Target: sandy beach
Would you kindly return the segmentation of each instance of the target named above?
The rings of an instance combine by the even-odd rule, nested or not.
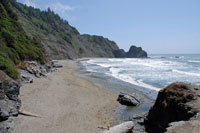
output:
[[[25,84],[21,89],[20,97],[22,101],[22,105],[21,110],[23,110],[42,117],[33,117],[20,115],[15,121],[15,130],[11,133],[95,133],[103,130],[97,127],[104,127],[109,126],[117,122],[117,118],[114,117],[113,113],[118,105],[116,100],[117,96],[111,92],[78,75],[76,72],[76,66],[75,61],[59,61],[59,64],[61,64],[64,66],[56,72],[48,74],[48,76],[44,78],[35,78],[33,84]]]

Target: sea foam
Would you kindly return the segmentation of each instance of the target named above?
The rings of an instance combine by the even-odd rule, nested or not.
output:
[[[180,82],[178,81],[189,83],[200,84],[199,78],[200,76],[200,67],[199,69],[200,63],[200,55],[178,55],[179,58],[176,58],[175,55],[157,55],[155,56],[151,56],[151,58],[142,59],[136,58],[125,58],[121,59],[111,58],[105,58],[91,59],[87,61],[84,61],[83,65],[84,64],[88,71],[108,75],[128,83],[138,86],[141,90],[146,89],[157,91],[161,90],[160,89],[165,87],[171,83],[176,82]]]

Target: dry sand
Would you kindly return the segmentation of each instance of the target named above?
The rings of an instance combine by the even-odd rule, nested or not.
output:
[[[38,78],[34,79],[34,83],[30,84],[23,85],[20,96],[22,101],[22,110],[36,114],[43,118],[37,118],[26,116],[19,115],[15,122],[15,128],[13,133],[95,133],[103,130],[96,127],[105,127],[111,125],[118,120],[112,115],[112,113],[118,104],[116,101],[117,96],[112,93],[98,86],[92,82],[79,76],[76,72],[76,65],[74,61],[59,61],[64,67],[60,69],[56,72],[50,74],[45,78]]]

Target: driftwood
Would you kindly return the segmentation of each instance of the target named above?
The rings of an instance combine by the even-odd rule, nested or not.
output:
[[[102,129],[109,130],[109,126],[105,127],[99,127],[101,126],[97,127],[97,128]]]
[[[130,133],[134,127],[134,125],[133,121],[127,121],[129,122],[125,122],[116,126],[113,127],[106,131],[103,131],[103,133]]]
[[[34,114],[33,114],[29,112],[27,112],[23,110],[19,110],[19,114],[21,115],[33,117],[42,118],[41,116]]]

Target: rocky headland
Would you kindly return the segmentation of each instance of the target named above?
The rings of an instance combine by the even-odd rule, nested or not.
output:
[[[118,58],[147,58],[148,56],[147,52],[142,49],[141,47],[137,47],[133,45],[134,46],[131,46],[128,52],[126,52],[122,49],[114,50],[113,52],[115,57]]]

